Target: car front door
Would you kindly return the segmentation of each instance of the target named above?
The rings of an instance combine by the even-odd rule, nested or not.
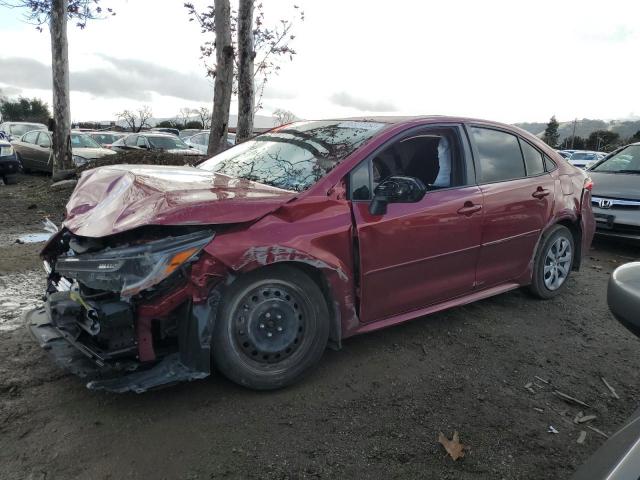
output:
[[[527,271],[542,230],[548,221],[553,208],[555,181],[551,174],[545,170],[543,156],[535,147],[515,134],[490,127],[475,125],[469,127],[470,137],[472,142],[480,186],[484,201],[484,214],[482,224],[482,243],[476,277],[477,288],[482,289],[520,279]]]
[[[468,145],[462,129],[456,126],[426,128],[409,132],[391,141],[354,169],[350,176],[350,189],[359,256],[359,277],[360,317],[362,322],[368,323],[418,309],[469,293],[474,289],[476,265],[480,248],[482,213],[482,194],[475,182]],[[415,203],[389,203],[383,215],[370,214],[371,191],[386,178],[391,176],[408,176],[420,179],[428,191],[421,200]]]

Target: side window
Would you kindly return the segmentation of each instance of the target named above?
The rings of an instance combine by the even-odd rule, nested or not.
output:
[[[526,177],[523,158],[517,137],[514,135],[504,132],[487,128],[475,127],[471,127],[470,132],[479,154],[480,178],[480,183],[487,183],[503,181]]]
[[[369,200],[371,197],[371,189],[370,170],[369,168],[370,162],[367,160],[362,162],[355,168],[351,171],[349,183],[350,191],[352,200]]]
[[[390,176],[406,176],[418,178],[430,189],[446,188],[463,185],[462,161],[457,137],[451,129],[438,129],[434,128],[397,140],[372,158],[373,183],[374,187]]]
[[[48,134],[47,133],[43,133],[41,132],[38,137],[38,145],[41,147],[46,148],[50,148],[51,146],[51,140]]]
[[[145,147],[147,146],[147,142],[145,138],[146,137],[139,136],[136,143],[136,146],[141,147]]]
[[[556,162],[552,160],[552,159],[545,155],[544,158],[545,165],[547,173],[548,172],[550,172],[556,169],[558,167],[557,166]]]
[[[541,153],[527,142],[521,139],[520,138],[520,143],[525,162],[527,175],[532,176],[541,174],[545,172],[543,157]]]
[[[33,131],[28,133],[24,136],[23,141],[26,143],[35,144],[39,132],[37,131]]]
[[[370,160],[363,162],[352,171],[350,179],[351,196],[352,200],[363,200],[371,198],[371,194],[380,183],[391,176],[406,176],[418,178],[427,186],[428,190],[433,190],[460,186],[465,184],[464,164],[459,141],[454,129],[433,127],[394,141],[373,156]],[[372,163],[369,170],[369,161]]]
[[[137,138],[138,140],[138,135],[130,135],[125,138],[125,145],[130,146],[136,146]]]

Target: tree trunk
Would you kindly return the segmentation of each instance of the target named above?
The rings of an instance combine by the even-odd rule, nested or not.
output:
[[[253,30],[254,0],[240,0],[238,14],[238,46],[239,50],[238,54],[239,58],[238,75],[238,119],[236,137],[239,143],[251,137],[253,133],[254,115],[254,62],[255,56]]]
[[[208,154],[213,155],[225,149],[227,141],[229,114],[232,91],[234,60],[234,53],[231,36],[230,19],[230,7],[229,0],[215,0],[214,4],[215,12],[214,11],[216,42],[216,73],[214,85],[214,95],[212,121],[208,147]]]
[[[68,0],[51,0],[50,29],[52,58],[53,114],[53,174],[60,170],[73,169],[70,135],[71,126],[70,115],[68,44],[67,37],[67,20]]]

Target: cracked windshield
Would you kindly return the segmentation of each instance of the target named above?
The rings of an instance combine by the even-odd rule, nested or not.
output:
[[[375,122],[353,121],[310,121],[295,123],[273,132],[262,135],[226,151],[203,163],[199,168],[230,176],[249,180],[292,191],[304,191],[334,168],[337,164],[381,129],[386,124]]]

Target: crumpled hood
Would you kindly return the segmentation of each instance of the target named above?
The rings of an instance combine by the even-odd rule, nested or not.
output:
[[[192,167],[114,165],[89,170],[83,173],[67,205],[64,226],[75,234],[88,237],[101,237],[147,225],[209,225],[247,222],[254,220],[268,213],[293,197],[296,193],[242,179],[238,179]]]
[[[587,171],[588,175],[592,178],[594,184],[592,192],[592,196],[624,199],[633,200],[640,200],[640,175],[636,174],[612,173],[603,173],[595,171]]]

